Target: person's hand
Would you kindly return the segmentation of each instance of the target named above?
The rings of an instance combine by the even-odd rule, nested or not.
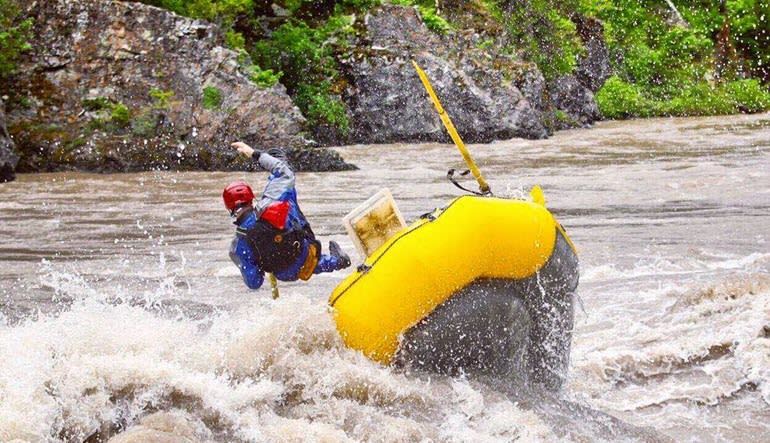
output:
[[[233,147],[240,153],[248,157],[252,157],[255,151],[253,148],[246,144],[242,142],[235,142],[230,145]]]

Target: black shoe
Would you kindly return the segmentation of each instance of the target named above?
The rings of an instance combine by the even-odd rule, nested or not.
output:
[[[329,251],[332,257],[336,257],[338,261],[338,265],[337,270],[345,269],[351,265],[351,261],[349,257],[340,247],[338,243],[334,241],[329,241]]]

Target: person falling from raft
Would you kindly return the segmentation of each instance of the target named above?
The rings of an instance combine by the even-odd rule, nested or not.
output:
[[[239,269],[246,285],[252,289],[258,289],[263,284],[265,272],[273,273],[277,279],[284,281],[307,280],[314,274],[339,270],[349,267],[352,262],[335,241],[329,241],[329,255],[321,254],[321,247],[298,205],[294,173],[287,161],[284,151],[276,148],[264,152],[257,150],[242,142],[236,142],[231,145],[242,154],[252,158],[265,170],[270,172],[267,184],[260,199],[253,205],[254,194],[250,186],[243,182],[235,182],[227,186],[223,192],[224,203],[234,220],[237,230],[230,247],[230,258]]]

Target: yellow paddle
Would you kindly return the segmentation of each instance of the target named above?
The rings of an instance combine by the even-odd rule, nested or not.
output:
[[[491,194],[490,187],[483,177],[480,171],[471,157],[469,152],[463,142],[456,130],[451,120],[443,108],[437,96],[434,91],[426,74],[413,59],[412,63],[418,74],[440,117],[450,136],[461,153],[465,161],[473,175],[479,183],[480,189],[483,194]]]
[[[279,296],[279,292],[276,277],[271,273],[267,273],[269,279],[271,284],[272,294],[272,298],[276,300]]]

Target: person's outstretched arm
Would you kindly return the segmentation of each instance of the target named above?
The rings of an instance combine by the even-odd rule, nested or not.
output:
[[[255,205],[255,210],[258,215],[261,214],[268,205],[277,200],[287,191],[291,190],[295,185],[295,177],[294,173],[289,167],[287,163],[268,154],[254,149],[242,142],[236,142],[231,145],[244,155],[254,158],[263,169],[271,172],[273,178],[268,183],[264,191],[261,199]]]

